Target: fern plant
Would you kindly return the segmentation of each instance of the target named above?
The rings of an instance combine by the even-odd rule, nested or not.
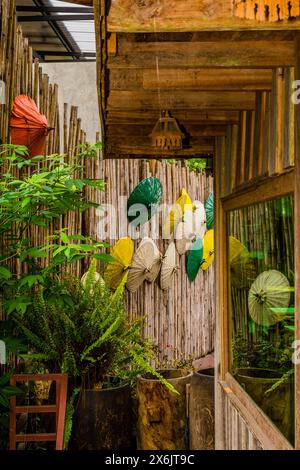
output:
[[[26,314],[16,312],[12,314],[17,330],[27,339],[29,354],[20,355],[24,360],[41,364],[50,372],[69,373],[69,390],[70,398],[68,408],[66,441],[70,433],[72,417],[75,408],[74,401],[74,391],[78,388],[100,389],[110,384],[112,377],[118,377],[118,383],[132,383],[139,375],[149,373],[157,377],[171,392],[178,393],[173,386],[151,367],[150,362],[155,360],[154,348],[150,341],[142,338],[141,331],[144,319],[140,318],[133,322],[129,322],[124,305],[124,287],[126,279],[121,283],[117,290],[113,292],[100,281],[95,283],[96,261],[92,261],[84,286],[78,278],[68,277],[62,280],[55,280],[52,290],[56,295],[47,296],[42,287],[37,288],[35,293],[33,307],[28,309]]]

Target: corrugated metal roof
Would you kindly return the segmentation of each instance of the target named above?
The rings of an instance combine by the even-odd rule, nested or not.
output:
[[[67,34],[69,34],[78,48],[82,52],[96,52],[95,36],[94,21],[65,21],[59,22],[65,29]],[[49,6],[60,7],[66,6],[67,7],[72,5],[77,6],[74,4],[72,4],[58,0],[48,0],[47,3]],[[70,15],[77,15],[77,13],[70,13]],[[58,16],[64,13],[57,13]]]
[[[91,7],[65,2],[58,0],[16,0],[18,15],[20,19],[24,34],[28,39],[34,51],[41,60],[48,61],[95,60],[96,52],[94,22],[93,20],[79,19],[75,21],[58,21],[59,16],[92,16],[92,11]],[[63,8],[68,9],[63,12],[53,11],[48,11],[47,8]],[[70,12],[69,9],[80,7],[80,12]],[[41,21],[35,20],[40,17]],[[86,13],[81,10],[88,10]],[[45,14],[47,18],[43,17]]]

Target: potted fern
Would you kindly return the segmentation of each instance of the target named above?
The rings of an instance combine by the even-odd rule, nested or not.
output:
[[[154,359],[153,347],[149,341],[142,339],[141,332],[142,319],[132,323],[128,321],[124,305],[124,281],[114,293],[100,281],[95,282],[96,262],[92,261],[84,286],[79,279],[70,277],[60,280],[54,280],[51,288],[47,291],[40,288],[36,290],[33,307],[24,315],[15,312],[14,320],[19,332],[27,338],[30,354],[21,356],[27,361],[41,363],[50,372],[68,373],[70,395],[66,419],[65,442],[69,441],[74,415],[73,446],[79,449],[118,449],[130,447],[130,420],[131,408],[129,387],[140,374],[151,373],[161,380],[169,389],[175,392],[174,388],[149,365],[149,360]]]

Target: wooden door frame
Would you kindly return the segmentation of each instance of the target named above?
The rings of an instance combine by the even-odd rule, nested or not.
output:
[[[252,204],[264,202],[275,198],[292,195],[299,200],[299,191],[295,179],[296,171],[292,169],[278,176],[266,177],[226,197],[221,197],[225,165],[229,164],[226,160],[226,137],[216,137],[215,194],[216,261],[215,265],[216,273],[216,322],[217,326],[216,345],[216,436],[217,446],[225,449],[226,441],[224,434],[226,425],[224,413],[224,400],[221,395],[228,396],[248,424],[250,429],[265,449],[272,449],[293,450],[292,446],[260,408],[255,403],[230,373],[230,341],[229,281],[227,260],[228,251],[227,215],[230,211],[246,207]],[[299,433],[298,429],[299,415],[299,410],[295,417],[295,447],[299,449]],[[295,409],[299,408],[299,380],[296,371],[295,385],[296,389],[295,400]],[[295,241],[299,232],[300,223],[296,223],[295,216]],[[299,312],[299,295],[295,309]],[[299,273],[299,263],[295,256],[295,262]],[[295,336],[299,338],[299,324]]]

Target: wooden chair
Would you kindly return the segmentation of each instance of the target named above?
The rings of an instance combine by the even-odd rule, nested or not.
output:
[[[51,381],[56,383],[56,399],[54,405],[28,405],[16,406],[16,396],[11,397],[10,402],[10,418],[9,441],[10,450],[16,450],[18,442],[55,442],[55,450],[63,450],[64,429],[66,408],[67,396],[67,382],[68,378],[67,374],[16,374],[11,377],[10,384],[16,386],[17,383],[23,382]],[[16,430],[17,414],[21,413],[55,413],[56,417],[56,431],[52,433],[22,434],[17,434]]]

